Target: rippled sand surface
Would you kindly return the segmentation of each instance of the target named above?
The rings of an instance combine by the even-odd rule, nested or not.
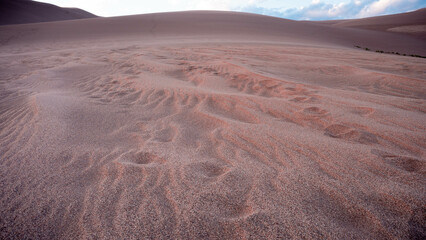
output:
[[[425,59],[368,52],[349,47],[275,42],[202,41],[189,43],[152,41],[148,42],[133,40],[127,41],[39,44],[27,42],[1,47],[0,62],[0,238],[67,239],[201,239],[388,239],[421,238],[425,235],[426,109]]]

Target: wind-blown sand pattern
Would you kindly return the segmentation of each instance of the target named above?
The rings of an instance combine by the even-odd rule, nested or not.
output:
[[[77,44],[64,42],[48,45],[33,43],[2,46],[0,57],[0,237],[22,239],[197,239],[383,239],[422,238],[425,234],[425,186],[426,110],[425,59],[372,53],[349,48],[279,42],[234,42],[202,41],[190,43],[123,40]]]

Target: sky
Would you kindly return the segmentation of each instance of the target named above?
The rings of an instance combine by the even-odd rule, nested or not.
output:
[[[217,10],[238,11],[255,13],[297,20],[318,20],[349,19],[391,14],[411,11],[426,7],[426,0],[298,0],[294,1],[284,0],[37,0],[63,7],[75,7],[83,9],[99,16],[105,17],[148,13],[191,10]]]

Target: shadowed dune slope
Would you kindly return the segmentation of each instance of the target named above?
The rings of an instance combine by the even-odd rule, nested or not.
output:
[[[133,40],[154,41],[180,41],[184,42],[201,40],[210,41],[270,42],[303,44],[339,47],[353,47],[354,45],[367,46],[374,49],[426,55],[425,41],[402,35],[392,33],[372,31],[362,29],[342,28],[305,22],[301,22],[260,15],[244,13],[212,11],[190,11],[188,12],[160,13],[118,17],[86,19],[75,21],[69,21],[50,23],[45,23],[17,26],[5,26],[0,28],[3,46],[7,45],[34,42],[43,42],[48,44],[52,42],[107,41]]]
[[[0,25],[16,24],[20,24],[42,22],[46,22],[66,20],[70,20],[88,18],[92,18],[97,17],[92,14],[81,9],[71,8],[63,8],[50,4],[27,0],[0,0]]]

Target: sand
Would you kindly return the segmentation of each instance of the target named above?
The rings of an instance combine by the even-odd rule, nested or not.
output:
[[[418,10],[410,12],[399,14],[388,15],[357,19],[342,20],[320,21],[318,23],[330,25],[337,27],[365,29],[376,31],[387,32],[398,32],[408,34],[419,39],[426,40],[426,32],[425,28],[426,16],[426,7]]]
[[[379,31],[386,31],[390,27],[404,26],[413,25],[424,24],[426,20],[426,7],[418,10],[405,13],[389,15],[372,17],[367,18],[355,19],[337,21],[333,24],[336,26],[358,28],[364,28]]]
[[[26,24],[31,23],[46,22],[59,21],[80,19],[97,17],[95,15],[81,9],[75,8],[63,8],[50,4],[29,0],[0,0],[0,25],[19,24]]]
[[[185,12],[32,24],[0,27],[1,44],[0,49],[0,239],[249,239],[420,239],[425,237],[426,109],[426,59],[363,51],[352,46],[362,43],[366,47],[425,55],[425,41],[408,35],[294,21],[249,14],[221,12]]]

